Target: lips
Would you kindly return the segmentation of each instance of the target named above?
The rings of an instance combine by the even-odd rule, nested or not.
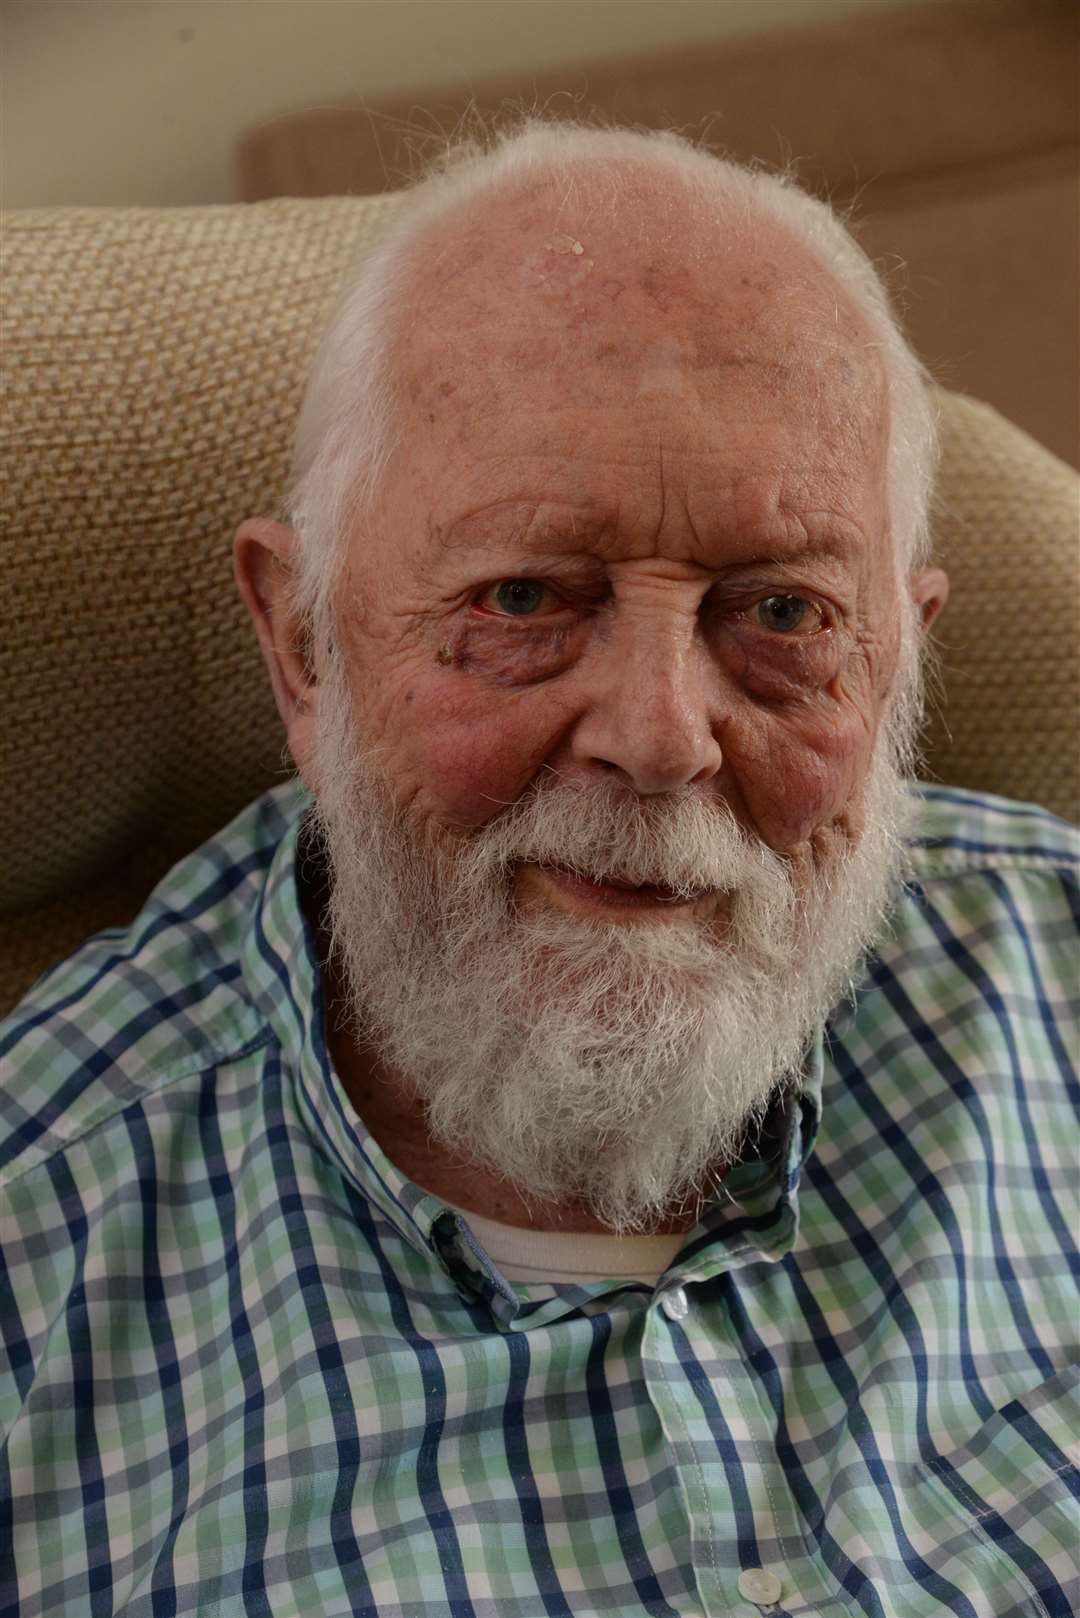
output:
[[[635,884],[614,879],[598,880],[586,877],[582,879],[599,889],[607,889],[670,903],[688,902],[687,897],[666,886],[653,884]]]
[[[595,878],[554,866],[545,865],[541,868],[549,875],[560,881],[592,893],[598,898],[610,898],[619,901],[681,905],[690,904],[703,895],[705,890],[689,895],[662,884],[639,884],[611,877]]]

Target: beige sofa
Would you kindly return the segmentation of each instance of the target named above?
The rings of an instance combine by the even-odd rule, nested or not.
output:
[[[0,686],[5,724],[0,729],[0,1008],[91,931],[129,919],[165,868],[283,774],[282,733],[231,574],[231,533],[244,516],[278,509],[304,370],[319,326],[349,263],[376,238],[394,199],[272,202],[254,206],[159,210],[64,210],[14,216],[4,228],[6,318],[0,606]],[[928,769],[940,779],[1033,799],[1072,815],[1078,808],[1076,474],[983,404],[943,394],[945,454],[937,514],[937,551],[954,578],[954,598],[941,623],[945,703],[931,730]]]
[[[284,116],[248,134],[236,154],[241,198],[375,193],[399,185],[432,128],[452,129],[471,105],[489,114],[512,102],[538,103],[557,113],[589,108],[620,122],[687,127],[740,157],[796,165],[804,181],[855,213],[863,243],[892,273],[915,345],[942,384],[985,399],[1065,460],[1080,463],[1080,212],[1077,208],[1080,16],[1076,0],[935,0],[929,4],[635,58],[612,58],[581,63],[568,47],[567,66],[539,74],[415,89],[364,103],[334,102]]]

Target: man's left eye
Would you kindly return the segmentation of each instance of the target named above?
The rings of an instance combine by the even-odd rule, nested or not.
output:
[[[812,634],[824,627],[825,619],[821,608],[804,598],[793,595],[772,595],[758,602],[755,611],[758,622],[764,627],[776,633],[785,634]]]
[[[548,601],[551,596],[550,587],[539,581],[527,578],[503,580],[486,592],[479,604],[493,611],[514,616],[534,616]]]

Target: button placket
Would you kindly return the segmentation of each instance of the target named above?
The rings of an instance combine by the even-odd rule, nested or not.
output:
[[[702,1294],[683,1286],[659,1294],[648,1314],[642,1348],[646,1385],[665,1434],[689,1518],[695,1579],[705,1618],[732,1618],[736,1609],[758,1617],[823,1601],[828,1607],[835,1594],[806,1546],[803,1522],[777,1452],[774,1413],[759,1384],[722,1300],[711,1295],[707,1283]],[[751,1584],[758,1593],[753,1603],[736,1583],[743,1558],[739,1556],[739,1540],[750,1526],[767,1566],[741,1570],[756,1573],[764,1582]],[[730,1477],[732,1465],[740,1472],[753,1520],[736,1513]],[[702,1397],[703,1386],[688,1375],[687,1350],[705,1373],[711,1397]],[[685,1316],[672,1318],[671,1306],[678,1291],[688,1293]]]
[[[723,1576],[715,1536],[715,1526],[730,1517],[734,1509],[729,1488],[721,1495],[708,1485],[694,1445],[688,1421],[691,1406],[695,1402],[675,1344],[679,1333],[664,1322],[671,1320],[664,1307],[670,1295],[664,1295],[647,1311],[642,1346],[642,1368],[648,1393],[665,1438],[689,1530],[693,1575],[704,1618],[720,1618],[727,1610]]]

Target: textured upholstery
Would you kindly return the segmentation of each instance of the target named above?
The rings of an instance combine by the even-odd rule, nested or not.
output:
[[[6,328],[0,677],[5,720],[0,741],[0,830],[6,855],[0,874],[0,1006],[91,930],[128,918],[160,873],[282,773],[282,737],[254,640],[231,579],[231,538],[239,519],[278,510],[303,375],[320,325],[346,268],[376,237],[393,197],[168,210],[69,210],[13,216],[4,229]],[[934,725],[929,764],[939,779],[1027,798],[1076,815],[1077,475],[984,405],[944,394],[945,456],[939,498],[938,553],[954,577],[954,601],[942,621],[948,731]]]

